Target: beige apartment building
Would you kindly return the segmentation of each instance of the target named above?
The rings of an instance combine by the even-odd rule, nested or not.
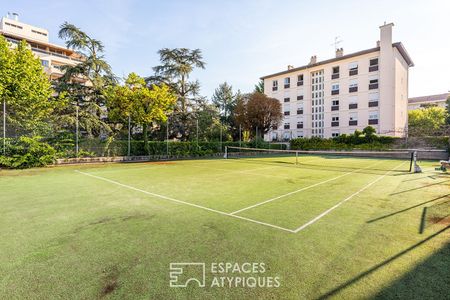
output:
[[[407,130],[408,90],[408,69],[414,65],[402,43],[392,43],[392,29],[394,24],[390,23],[380,26],[380,39],[373,48],[345,55],[342,48],[336,50],[336,57],[318,62],[316,56],[312,56],[309,64],[299,67],[288,66],[287,70],[261,77],[264,82],[264,91],[267,96],[275,98],[281,102],[284,116],[281,126],[265,135],[265,140],[287,140],[298,137],[333,137],[343,134],[352,134],[356,129],[360,130],[369,125],[373,126],[378,134],[394,136],[404,136]]]
[[[427,96],[413,97],[408,99],[408,110],[412,110],[424,108],[430,106],[434,106],[446,108],[447,106],[447,100],[450,96],[450,93],[442,93],[444,94],[431,95]]]
[[[19,21],[17,13],[9,14],[2,18],[0,24],[0,33],[10,42],[11,48],[18,44],[21,40],[25,40],[29,44],[32,51],[40,59],[45,71],[49,75],[52,80],[62,76],[61,66],[66,65],[75,65],[82,61],[82,57],[74,51],[63,46],[56,45],[49,42],[49,32],[45,29],[29,25]]]

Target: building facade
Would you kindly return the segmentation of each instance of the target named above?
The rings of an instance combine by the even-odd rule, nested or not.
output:
[[[17,14],[8,14],[8,15],[2,18],[0,22],[0,34],[5,37],[12,47],[15,47],[20,41],[25,40],[29,45],[33,53],[40,59],[45,71],[52,80],[58,78],[64,74],[61,68],[64,65],[76,65],[82,61],[82,57],[77,53],[75,51],[62,46],[56,45],[49,42],[49,32],[45,29],[40,28],[20,22]]]
[[[419,109],[431,106],[434,106],[446,108],[447,106],[447,100],[450,96],[450,93],[444,93],[442,94],[441,94],[425,96],[409,98],[408,101],[408,110],[412,110]]]
[[[377,43],[376,47],[350,54],[344,55],[343,49],[337,49],[335,58],[317,62],[316,56],[312,56],[309,64],[295,68],[289,65],[287,70],[262,77],[264,81],[264,91],[267,96],[275,98],[281,102],[284,116],[281,126],[271,131],[265,136],[265,140],[287,140],[298,137],[333,137],[343,134],[350,134],[369,125],[373,126],[378,134],[394,136],[403,136],[407,129],[408,89],[408,71],[413,63],[402,43],[392,43],[392,23],[380,26],[380,39]]]

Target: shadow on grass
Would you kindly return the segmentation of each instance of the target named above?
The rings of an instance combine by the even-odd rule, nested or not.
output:
[[[450,180],[444,180],[439,182],[426,185],[424,185],[420,187],[413,188],[406,190],[394,193],[391,193],[390,196],[396,195],[400,194],[417,190],[425,188],[432,186],[439,185],[448,182],[450,182]]]
[[[446,194],[446,195],[441,196],[418,204],[389,214],[373,219],[366,221],[366,223],[372,223],[389,217],[405,212],[428,203],[442,199],[446,197],[450,196],[450,194]]]
[[[424,262],[406,274],[400,279],[396,281],[387,288],[381,291],[376,297],[381,298],[423,299],[427,298],[432,299],[442,299],[448,296],[444,293],[448,293],[448,273],[450,269],[449,243],[438,252],[432,255]],[[318,299],[325,299],[337,295],[339,292],[356,283],[362,279],[408,253],[449,229],[449,225],[419,242],[363,272],[317,298]],[[428,294],[434,294],[430,297],[421,297]],[[423,280],[419,285],[417,280]],[[435,265],[440,266],[436,269]]]

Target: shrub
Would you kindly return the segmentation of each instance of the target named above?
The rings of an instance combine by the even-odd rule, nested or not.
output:
[[[56,157],[56,150],[48,144],[44,142],[42,142],[40,137],[27,137],[23,136],[16,140],[11,141],[6,148],[6,155],[0,155],[0,167],[20,169],[45,166],[53,163]]]

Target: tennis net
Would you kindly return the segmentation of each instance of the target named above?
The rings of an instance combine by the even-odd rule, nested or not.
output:
[[[411,150],[396,151],[398,150],[380,151],[324,151],[302,150],[286,150],[234,147],[230,146],[225,148],[225,158],[230,159],[242,159],[248,161],[259,161],[259,162],[297,165],[305,167],[316,167],[357,168],[361,165],[368,164],[367,160],[379,160],[380,162],[387,161],[385,169],[390,169],[389,161],[403,161],[408,162],[401,171],[406,171],[421,170],[417,164],[417,156],[415,152]]]

